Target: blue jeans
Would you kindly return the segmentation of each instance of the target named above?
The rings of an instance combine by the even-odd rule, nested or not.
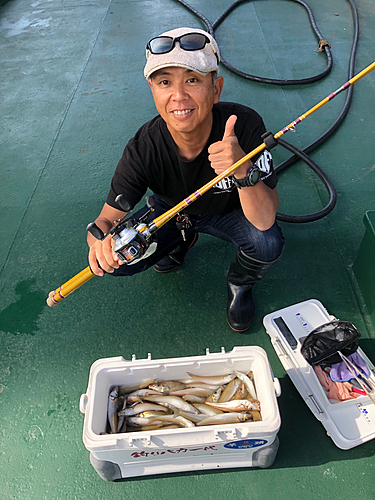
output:
[[[186,231],[186,235],[194,233],[204,233],[214,236],[231,243],[242,250],[248,257],[264,262],[271,262],[275,260],[281,255],[284,245],[284,237],[276,221],[267,231],[260,231],[249,222],[244,215],[240,207],[228,213],[212,215],[190,216],[192,226]],[[177,229],[175,218],[173,218],[157,231],[157,249],[152,255],[131,265],[124,264],[114,271],[113,276],[129,276],[143,271],[149,268],[171,252],[182,240],[181,231]],[[154,219],[164,213],[171,208],[163,199],[154,194],[155,210],[150,219]],[[137,218],[147,211],[145,206],[133,216]]]

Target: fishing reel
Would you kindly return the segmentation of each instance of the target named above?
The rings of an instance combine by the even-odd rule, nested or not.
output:
[[[129,204],[122,195],[117,195],[115,202],[127,213],[119,220],[115,224],[105,236],[103,232],[94,222],[88,225],[87,229],[96,239],[103,240],[111,235],[115,243],[113,249],[119,259],[123,262],[129,265],[133,264],[155,252],[157,246],[155,233],[157,228],[153,223],[147,224],[148,217],[154,210],[154,200],[152,196],[147,196],[145,199],[148,210],[142,216],[137,219],[127,219],[132,210]]]

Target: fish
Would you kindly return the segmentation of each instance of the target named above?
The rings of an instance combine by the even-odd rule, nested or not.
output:
[[[234,371],[235,375],[243,382],[244,382],[248,391],[250,396],[255,400],[257,399],[257,395],[254,384],[250,378],[245,374],[239,371]]]
[[[148,420],[152,425],[152,421],[165,422],[171,422],[180,426],[187,427],[194,427],[194,423],[183,416],[178,409],[173,415],[171,414],[167,415],[157,411],[147,411],[139,414],[139,418],[143,418]]]
[[[185,412],[182,410],[177,410],[177,414],[182,416],[186,418],[194,423],[196,423],[202,420],[208,416],[204,414],[203,413],[199,414],[194,414],[186,412]]]
[[[203,404],[194,403],[194,405],[198,410],[201,413],[207,416],[212,416],[218,414],[223,414],[223,412],[222,411],[210,406]]]
[[[235,395],[238,389],[241,386],[242,382],[237,377],[227,384],[220,397],[218,401],[220,403],[230,401]]]
[[[180,396],[188,395],[192,395],[200,397],[208,397],[211,391],[209,388],[192,387],[188,387],[181,390],[178,390],[170,391],[169,395]]]
[[[163,422],[154,418],[148,418],[136,416],[132,416],[127,418],[127,422],[129,426],[136,427],[151,425],[157,425],[161,424],[161,426]]]
[[[222,403],[216,403],[206,402],[206,404],[214,407],[223,411],[229,412],[234,411],[234,412],[243,411],[253,410],[260,411],[260,401],[238,400],[233,400],[228,402]]]
[[[146,387],[149,387],[149,385],[154,383],[155,379],[151,380],[149,380],[141,382],[137,384],[129,386],[130,385],[123,385],[119,387],[119,395],[128,394],[129,394],[137,390],[142,389]]]
[[[190,394],[191,395],[186,395],[182,396],[182,399],[185,401],[192,403],[205,403],[206,399],[205,397],[201,397]]]
[[[130,430],[133,432],[151,431],[156,430],[163,429],[181,428],[181,426],[179,425],[174,424],[168,425],[168,422],[162,422],[158,424],[151,424],[144,426],[140,426],[134,427]]]
[[[125,399],[124,395],[118,395],[117,404],[117,411],[120,411],[125,405],[126,407],[126,397]]]
[[[117,420],[117,416],[118,394],[118,390],[119,390],[118,386],[114,386],[108,396],[108,404],[107,415],[110,428],[110,433],[113,434],[117,433],[117,429],[118,425]]]
[[[127,402],[129,403],[136,402],[140,402],[145,396],[154,395],[160,395],[160,393],[159,392],[148,389],[140,389],[130,393],[127,397]]]
[[[149,389],[164,393],[172,391],[185,389],[186,385],[184,383],[177,381],[170,380],[168,381],[158,382],[150,384],[148,387]]]
[[[117,411],[117,415],[118,419],[117,424],[117,433],[124,432],[126,432],[126,427],[125,416],[120,415],[119,411],[125,410],[127,403],[126,396],[125,398],[123,394],[118,396]]]
[[[154,420],[159,420],[163,422],[171,422],[179,425],[183,427],[194,427],[195,425],[194,423],[184,417],[180,415],[176,416],[172,415],[163,415],[161,416],[156,416],[155,415]],[[147,417],[152,421],[153,417]]]
[[[236,377],[235,373],[231,373],[227,375],[215,376],[201,376],[192,374],[188,372],[187,372],[190,377],[192,382],[202,382],[206,384],[218,385],[220,386],[228,383]]]
[[[127,422],[125,416],[123,417],[119,417],[118,419],[118,423],[117,432],[120,433],[125,433],[127,428]]]
[[[151,403],[141,403],[132,407],[121,410],[118,414],[119,418],[121,416],[127,417],[136,415],[145,411],[157,411],[168,412],[168,409],[160,405],[155,404]]]
[[[257,395],[256,387],[254,378],[254,374],[252,370],[250,370],[247,374],[248,378],[250,379],[253,384],[254,390],[254,394]]]
[[[206,404],[208,402],[215,402],[215,403],[219,401],[223,389],[221,385],[219,388],[211,393],[206,400]]]
[[[137,396],[142,397],[150,395],[160,395],[160,392],[146,388],[142,388],[144,389],[140,389],[128,394],[127,398],[128,402],[130,397]]]
[[[144,418],[155,418],[159,419],[159,417],[167,415],[166,414],[166,413],[162,411],[154,410],[155,411],[149,410],[145,411],[144,411],[138,414],[139,417]],[[168,414],[172,416],[174,415]]]
[[[107,418],[109,426],[104,430],[111,434],[123,432],[148,431],[166,428],[188,427],[254,421],[262,421],[260,403],[257,398],[253,371],[245,373],[238,370],[234,371],[225,375],[209,376],[197,375],[187,372],[189,379],[171,380],[148,380],[135,385],[112,386],[108,398]]]
[[[198,410],[190,404],[182,399],[176,396],[151,395],[143,398],[147,401],[149,401],[165,406],[171,405],[178,408],[191,413],[198,413]]]
[[[219,384],[207,384],[200,382],[191,382],[186,384],[186,388],[203,388],[207,389],[211,392],[217,389],[221,385]]]
[[[239,413],[234,412],[230,413],[226,413],[210,416],[202,420],[195,425],[198,426],[202,426],[211,425],[224,424],[251,421],[253,418],[252,414],[248,413]]]
[[[143,402],[143,401],[140,396],[135,395],[133,396],[129,396],[127,399],[127,406],[130,407]]]
[[[250,396],[247,389],[245,384],[242,381],[241,384],[238,388],[235,395],[233,396],[232,400],[237,400],[248,399],[252,401],[256,400]]]
[[[261,413],[260,411],[252,411],[251,413],[253,416],[253,420],[256,421],[260,421],[262,420]]]

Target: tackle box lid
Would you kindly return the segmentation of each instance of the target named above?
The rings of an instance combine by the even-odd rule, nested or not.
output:
[[[319,326],[337,319],[329,314],[321,302],[315,299],[311,299],[290,306],[266,315],[263,320],[264,327],[271,339],[272,344],[285,370],[303,399],[314,415],[322,424],[336,446],[344,450],[349,449],[375,438],[375,405],[368,396],[358,395],[358,398],[345,401],[338,401],[327,398],[325,390],[321,385],[313,369],[304,358],[300,351],[302,343],[309,333]],[[357,351],[365,361],[371,373],[372,380],[375,380],[375,367],[360,347]],[[374,390],[372,395],[375,400]]]

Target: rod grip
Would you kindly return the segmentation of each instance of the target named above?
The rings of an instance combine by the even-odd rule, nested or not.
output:
[[[57,304],[71,293],[88,281],[96,275],[92,272],[89,266],[88,266],[56,290],[50,292],[48,297],[46,301],[49,307],[55,307]]]
[[[49,294],[47,299],[46,302],[49,307],[55,307],[58,303],[58,302],[54,300],[54,296],[56,292],[53,289]]]

